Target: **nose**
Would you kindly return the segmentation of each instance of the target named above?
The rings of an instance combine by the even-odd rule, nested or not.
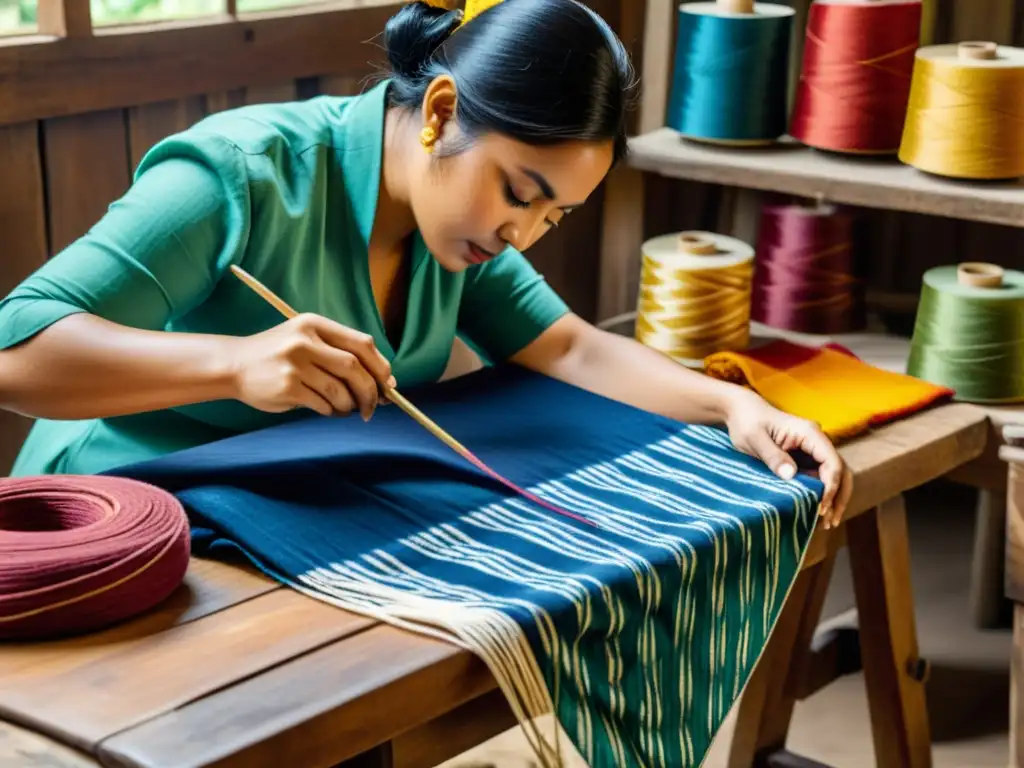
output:
[[[506,242],[519,251],[524,251],[533,243],[536,238],[538,226],[543,217],[542,215],[524,211],[522,215],[522,220],[508,221],[498,230],[498,234],[502,241]]]

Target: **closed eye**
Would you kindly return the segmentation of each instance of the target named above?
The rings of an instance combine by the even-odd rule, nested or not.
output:
[[[506,181],[504,187],[504,191],[507,202],[511,205],[518,208],[527,208],[530,206],[530,202],[524,201],[517,197],[510,183]]]
[[[510,183],[506,180],[504,187],[504,192],[507,202],[514,207],[524,209],[529,208],[532,203],[521,199],[516,195]],[[546,222],[550,227],[555,228],[559,227],[559,222],[555,220],[547,219]]]

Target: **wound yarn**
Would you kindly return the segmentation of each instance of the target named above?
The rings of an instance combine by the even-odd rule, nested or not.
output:
[[[41,640],[80,634],[106,628],[138,615],[163,602],[182,582],[189,563],[191,545],[190,530],[183,506],[171,493],[135,480],[102,476],[54,475],[0,480],[0,640]]]

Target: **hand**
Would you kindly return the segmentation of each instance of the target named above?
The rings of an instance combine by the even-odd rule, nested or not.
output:
[[[229,353],[237,399],[262,411],[279,413],[303,406],[324,415],[346,415],[357,409],[365,421],[370,419],[381,400],[379,385],[395,386],[390,364],[376,347],[371,336],[315,314],[302,314],[264,332],[232,341]]]
[[[754,393],[743,392],[729,410],[726,419],[731,440],[738,450],[762,460],[778,475],[784,479],[793,479],[798,467],[788,451],[801,450],[815,460],[819,466],[817,473],[825,486],[818,513],[823,518],[825,529],[837,526],[841,520],[852,492],[852,475],[827,436],[822,432],[816,423],[787,414],[773,407]]]

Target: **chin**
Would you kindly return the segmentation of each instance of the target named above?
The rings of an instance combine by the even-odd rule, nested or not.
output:
[[[472,265],[465,259],[456,254],[448,253],[437,254],[431,251],[433,257],[441,267],[447,271],[454,273],[460,272]]]

